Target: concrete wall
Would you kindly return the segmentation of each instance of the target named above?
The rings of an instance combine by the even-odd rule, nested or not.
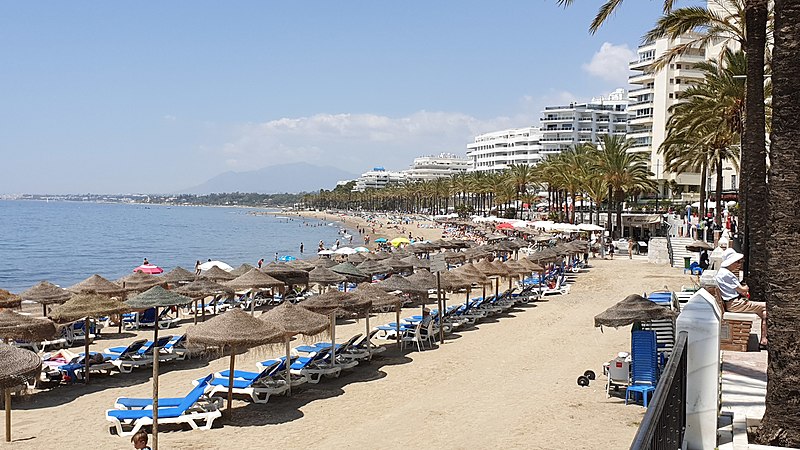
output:
[[[651,264],[671,265],[667,243],[667,239],[663,237],[652,237],[648,244],[648,259]]]

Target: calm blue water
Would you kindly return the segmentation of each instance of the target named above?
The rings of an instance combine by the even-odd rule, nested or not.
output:
[[[0,287],[17,293],[45,279],[65,287],[80,281],[95,273],[114,280],[128,274],[146,258],[167,271],[178,265],[192,272],[196,260],[221,260],[235,267],[245,262],[254,266],[260,257],[267,262],[274,260],[274,254],[299,256],[299,243],[305,243],[305,257],[314,256],[319,239],[329,246],[339,237],[337,226],[305,226],[304,222],[317,225],[321,222],[296,218],[289,220],[267,215],[258,216],[249,214],[254,209],[198,207],[177,207],[71,202],[0,201]]]

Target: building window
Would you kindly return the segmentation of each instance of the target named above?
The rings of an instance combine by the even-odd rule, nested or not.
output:
[[[674,94],[673,93],[669,93],[668,95],[669,99],[673,99],[674,98]]]
[[[670,79],[669,82],[669,84],[674,84],[674,79]]]
[[[737,182],[737,177],[734,173],[732,176],[731,174],[731,189],[738,189]]]
[[[681,80],[678,78],[676,78],[675,81],[676,84],[681,84]]]
[[[681,69],[682,65],[681,67],[681,64],[677,64],[676,67],[677,69]]]

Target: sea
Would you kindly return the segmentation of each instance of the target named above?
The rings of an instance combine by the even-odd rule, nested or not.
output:
[[[339,225],[316,220],[262,213],[278,210],[231,207],[176,206],[58,201],[2,200],[0,206],[0,288],[18,293],[45,279],[66,288],[96,273],[112,281],[129,274],[147,258],[149,262],[169,271],[177,265],[193,272],[196,261],[221,260],[235,268],[245,262],[255,266],[260,257],[269,262],[277,256],[289,255],[302,259],[316,257],[316,249],[321,239],[328,248],[338,239],[343,240]],[[304,255],[299,254],[300,243],[304,243]]]

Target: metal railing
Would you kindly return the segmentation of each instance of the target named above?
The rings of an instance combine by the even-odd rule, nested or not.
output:
[[[631,445],[630,450],[655,450],[666,449],[673,450],[681,448],[686,426],[686,382],[687,332],[681,331],[678,336],[674,346],[672,354],[660,378],[652,399],[649,403],[648,408]]]

